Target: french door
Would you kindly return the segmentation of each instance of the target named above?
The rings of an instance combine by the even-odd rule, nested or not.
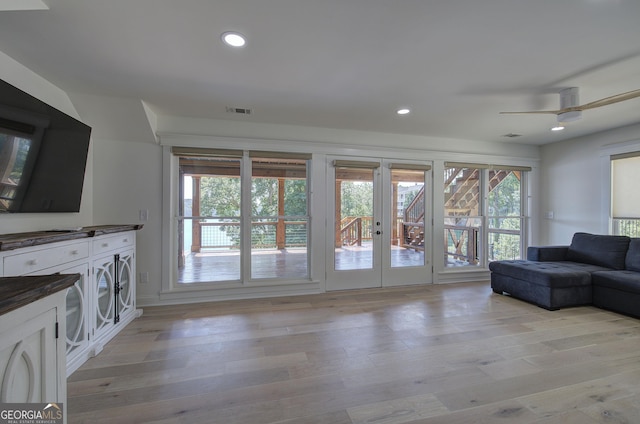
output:
[[[327,290],[338,290],[428,283],[432,282],[431,251],[432,222],[431,215],[431,177],[430,166],[424,163],[386,160],[375,158],[361,158],[357,160],[338,158],[332,158],[329,163],[328,182],[328,213],[327,232]]]

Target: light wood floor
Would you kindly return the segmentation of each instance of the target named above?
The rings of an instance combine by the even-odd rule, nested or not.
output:
[[[148,308],[93,359],[87,362],[68,379],[69,423],[264,423],[319,424],[374,423],[503,423],[576,424],[640,422],[640,320],[589,307],[573,308],[550,312],[506,296],[492,294],[487,283],[349,291],[307,296]]]

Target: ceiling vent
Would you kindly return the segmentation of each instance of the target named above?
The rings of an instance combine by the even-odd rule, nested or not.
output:
[[[503,137],[512,138],[518,137],[522,136],[522,134],[510,133],[506,133],[508,134],[504,134]]]
[[[251,115],[252,113],[252,109],[245,108],[231,107],[226,107],[226,112],[229,113],[244,115]]]

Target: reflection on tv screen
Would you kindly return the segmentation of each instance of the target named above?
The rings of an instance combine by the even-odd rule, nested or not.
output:
[[[11,210],[16,206],[15,203],[19,201],[21,196],[28,181],[27,165],[30,151],[32,146],[32,140],[15,135],[9,134],[0,129],[0,212],[6,212]]]

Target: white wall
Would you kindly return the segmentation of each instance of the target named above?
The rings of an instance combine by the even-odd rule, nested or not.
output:
[[[506,142],[498,143],[475,140],[452,139],[421,136],[334,129],[246,122],[239,120],[221,120],[163,116],[158,119],[158,132],[186,135],[215,136],[232,140],[237,138],[240,143],[242,139],[255,140],[293,141],[297,143],[322,143],[330,146],[335,145],[343,150],[352,147],[359,149],[353,153],[358,154],[362,146],[368,150],[372,147],[386,148],[413,149],[444,153],[498,155],[502,157],[525,158],[538,159],[540,154],[538,146],[526,145]]]
[[[143,228],[137,232],[137,250],[136,255],[137,273],[145,272],[149,273],[149,284],[138,284],[137,289],[138,296],[157,298],[161,280],[162,206],[162,149],[154,144],[131,141],[96,139],[94,150],[95,161],[94,166],[94,225],[119,224],[144,224]],[[140,221],[139,210],[148,210],[148,221]]]
[[[0,234],[44,230],[53,228],[83,226],[91,225],[93,221],[93,208],[92,195],[93,175],[92,164],[93,148],[90,146],[80,211],[79,213],[13,214],[0,214]],[[69,97],[65,92],[0,51],[0,78],[52,106],[77,119],[80,117]]]
[[[553,219],[544,218],[541,220],[539,244],[564,245],[569,244],[574,233],[580,231],[603,234],[608,233],[609,178],[605,167],[607,152],[613,146],[640,140],[640,125],[633,125],[600,133],[543,146],[541,150],[541,188],[540,216],[545,217],[546,212],[553,212]]]

